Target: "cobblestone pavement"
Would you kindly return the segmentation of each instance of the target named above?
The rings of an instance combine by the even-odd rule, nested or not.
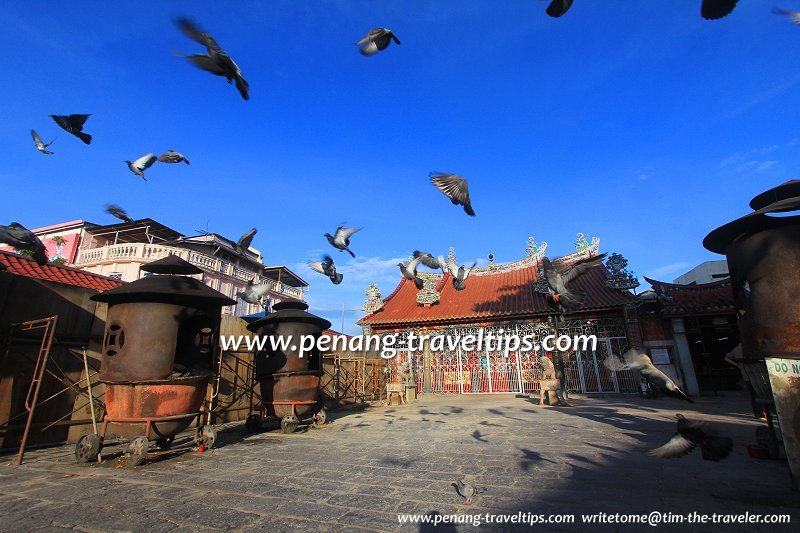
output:
[[[419,513],[425,515],[547,513],[575,514],[576,524],[521,527],[526,530],[675,531],[675,525],[648,526],[582,525],[582,513],[674,513],[790,513],[794,526],[691,526],[692,531],[772,531],[793,528],[800,519],[800,496],[789,491],[787,463],[749,458],[745,446],[753,442],[756,425],[743,397],[701,398],[694,406],[671,399],[644,400],[634,397],[574,399],[572,408],[538,407],[536,400],[509,396],[428,397],[410,405],[337,412],[326,427],[285,435],[278,430],[249,435],[239,423],[221,428],[218,446],[200,455],[178,440],[171,451],[151,454],[145,465],[124,469],[112,453],[122,448],[106,448],[104,464],[75,465],[71,446],[30,451],[23,466],[13,466],[13,456],[0,456],[0,529],[7,531],[32,530],[135,531],[261,530],[266,531],[430,531],[430,527],[399,525],[397,513]],[[721,463],[703,461],[698,452],[680,459],[658,461],[644,452],[665,442],[675,430],[674,413],[703,414],[736,440],[733,455]],[[475,475],[475,484],[487,489],[472,506],[465,506],[450,485],[461,473]],[[500,530],[500,526],[447,525],[436,530],[447,531]]]

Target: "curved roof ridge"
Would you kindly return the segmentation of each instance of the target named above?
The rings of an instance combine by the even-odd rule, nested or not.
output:
[[[646,281],[652,285],[657,285],[665,287],[680,289],[694,289],[715,288],[723,286],[731,283],[731,278],[729,277],[716,281],[700,284],[679,284],[660,281],[643,276]]]

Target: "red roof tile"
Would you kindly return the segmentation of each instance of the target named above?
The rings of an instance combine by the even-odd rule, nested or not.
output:
[[[450,275],[446,273],[435,286],[440,295],[439,303],[426,307],[419,305],[416,300],[418,292],[413,282],[404,278],[393,292],[385,299],[383,309],[361,319],[359,323],[378,325],[417,323],[445,323],[459,321],[474,321],[481,318],[506,319],[548,315],[554,312],[545,294],[538,292],[532,284],[538,280],[537,265],[529,265],[521,268],[470,276],[463,291],[457,291],[453,288]],[[587,304],[581,311],[594,311],[619,307],[636,300],[633,295],[610,288],[605,284],[609,274],[605,268],[598,266],[576,279],[570,286],[587,292]]]
[[[0,262],[7,266],[6,272],[21,276],[95,290],[103,291],[122,286],[124,282],[71,267],[58,265],[50,263],[40,266],[33,259],[10,252],[0,251]]]
[[[652,285],[654,291],[667,297],[666,301],[662,300],[662,316],[682,316],[704,314],[721,314],[732,313],[736,312],[730,278],[711,283],[691,285],[682,285],[662,282],[644,277],[646,281]]]

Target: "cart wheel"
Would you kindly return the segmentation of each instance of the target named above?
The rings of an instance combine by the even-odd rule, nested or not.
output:
[[[149,446],[149,442],[147,437],[142,436],[133,439],[125,450],[124,455],[125,462],[127,466],[137,466],[143,463],[146,457]]]
[[[159,449],[163,450],[167,450],[171,447],[174,440],[174,436],[169,436],[161,438],[156,441],[156,445]]]
[[[96,460],[101,447],[100,437],[95,434],[88,434],[81,437],[75,447],[75,458],[78,463],[87,463]]]
[[[258,431],[261,429],[262,419],[259,415],[255,414],[248,416],[246,420],[245,427],[247,431],[253,433]]]
[[[321,427],[325,425],[327,416],[325,409],[320,409],[314,416],[314,427]]]
[[[217,439],[217,431],[214,427],[210,426],[204,426],[202,430],[201,438],[201,442],[204,444],[206,449],[212,449]]]
[[[296,416],[292,415],[287,415],[282,418],[281,423],[281,427],[285,434],[289,434],[293,433],[297,428],[299,424],[299,421]]]

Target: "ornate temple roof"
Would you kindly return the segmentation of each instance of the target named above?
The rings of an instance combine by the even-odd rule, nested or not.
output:
[[[554,310],[543,293],[540,266],[547,244],[543,243],[537,246],[531,238],[528,248],[528,257],[512,263],[494,264],[491,260],[488,266],[474,269],[468,278],[465,290],[457,291],[453,288],[451,274],[418,272],[426,287],[418,291],[413,282],[404,278],[388,297],[382,299],[376,286],[372,285],[367,289],[368,298],[364,308],[369,314],[360,320],[360,324],[388,326],[410,324],[472,322],[484,319],[507,320],[554,314]],[[635,297],[627,291],[616,290],[608,286],[609,271],[598,266],[573,281],[572,287],[588,292],[587,305],[581,310],[587,312],[616,308],[635,301]],[[563,264],[569,264],[585,257],[597,255],[600,240],[595,237],[590,245],[580,234],[576,252],[558,259]],[[457,262],[452,248],[448,259],[440,258],[443,262]]]
[[[702,284],[684,285],[662,282],[644,277],[646,281],[652,285],[654,291],[659,297],[661,305],[660,314],[666,317],[675,317],[705,315],[714,315],[735,313],[736,309],[734,302],[730,278],[714,282]]]

